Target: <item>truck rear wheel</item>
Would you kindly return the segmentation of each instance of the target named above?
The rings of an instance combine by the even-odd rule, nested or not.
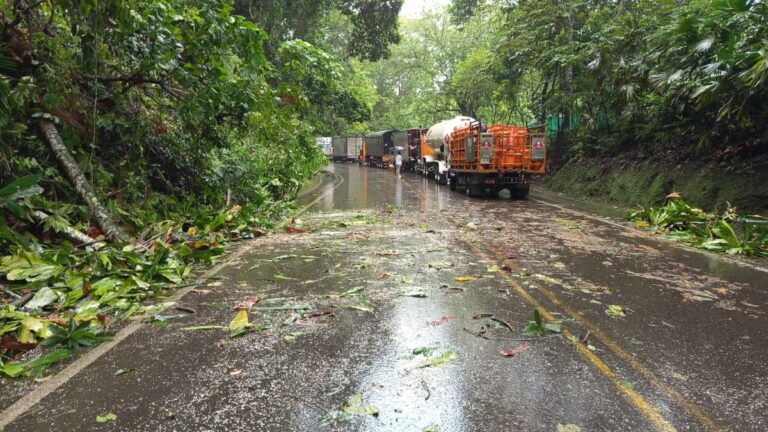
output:
[[[468,182],[465,188],[465,191],[468,197],[476,197],[480,196],[484,194],[484,185],[480,184],[472,184]]]
[[[528,196],[529,192],[529,186],[527,185],[515,185],[512,191],[512,196],[517,199],[524,199]]]
[[[451,191],[455,191],[457,189],[458,177],[459,176],[450,176],[450,175],[446,178],[448,178],[449,188]]]

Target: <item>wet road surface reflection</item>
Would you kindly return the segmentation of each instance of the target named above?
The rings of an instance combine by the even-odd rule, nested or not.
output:
[[[768,350],[765,271],[691,250],[626,227],[597,208],[543,194],[522,201],[473,199],[410,173],[396,179],[393,171],[362,167],[355,164],[335,164],[328,167],[336,175],[299,203],[311,207],[296,221],[308,232],[294,235],[278,234],[243,243],[218,275],[180,302],[197,313],[173,318],[165,328],[148,323],[43,400],[6,430],[139,431],[559,431],[720,431],[763,431],[768,425]],[[186,331],[189,326],[230,324],[233,304],[257,296],[260,300],[250,311],[249,320],[260,329],[233,339],[226,330]],[[524,333],[537,308],[558,333],[543,329],[544,337]],[[115,412],[115,422],[95,423],[95,415]],[[135,367],[131,374],[115,375],[117,368]],[[608,315],[612,306],[619,307],[623,316]],[[515,356],[502,356],[502,350],[516,350]]]

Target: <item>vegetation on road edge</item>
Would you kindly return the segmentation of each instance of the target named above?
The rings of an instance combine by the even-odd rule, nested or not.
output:
[[[758,216],[739,215],[733,207],[729,207],[722,213],[714,212],[708,213],[686,202],[675,192],[667,197],[666,205],[659,207],[645,207],[629,213],[627,217],[637,228],[651,228],[670,237],[703,249],[735,255],[768,257],[768,219]]]

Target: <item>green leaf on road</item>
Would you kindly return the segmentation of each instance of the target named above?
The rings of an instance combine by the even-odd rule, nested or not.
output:
[[[420,368],[433,367],[438,367],[443,365],[454,360],[458,355],[453,351],[450,350],[445,352],[439,356],[431,358],[421,365]]]
[[[401,296],[415,297],[420,298],[426,298],[427,294],[423,287],[411,287],[404,289],[401,294]]]
[[[226,329],[227,327],[219,325],[200,325],[198,326],[193,326],[181,328],[182,331],[192,331],[207,330]]]
[[[117,416],[112,412],[102,416],[97,416],[96,418],[96,422],[99,423],[103,423],[110,422],[116,420]]]
[[[466,282],[475,281],[479,279],[477,277],[467,276],[459,276],[461,277],[456,277],[455,280],[457,282],[462,282],[460,283]]]
[[[129,368],[121,368],[117,370],[114,374],[114,376],[118,376],[126,374],[134,371],[136,369],[131,367]]]
[[[279,272],[273,276],[274,279],[281,280],[298,280],[297,278],[289,277]]]
[[[229,324],[229,329],[232,331],[238,330],[238,329],[249,326],[249,321],[248,314],[246,310],[240,310]]]
[[[303,333],[301,332],[292,332],[285,335],[284,338],[287,342],[293,342],[299,336],[303,335]]]
[[[342,410],[344,413],[352,415],[367,415],[378,416],[379,412],[378,408],[370,404],[363,406],[362,401],[361,393],[357,393],[354,395],[343,404]]]
[[[350,421],[355,417],[369,415],[376,417],[380,414],[379,410],[373,404],[363,405],[361,393],[357,393],[345,401],[339,409],[330,411],[321,417],[319,421],[321,427],[327,426],[334,421]]]
[[[619,380],[618,382],[621,386],[629,389],[633,389],[634,388],[634,384],[628,381],[624,380]]]
[[[613,317],[614,318],[625,317],[625,312],[622,306],[616,305],[609,305],[608,309],[605,310],[605,313],[609,316]]]
[[[362,291],[364,287],[360,286],[349,289],[349,290],[346,291],[339,295],[339,297],[342,297],[351,296]]]
[[[431,346],[422,346],[424,347],[419,347],[412,350],[412,354],[415,355],[422,355],[426,357],[428,357],[432,355],[432,353],[438,348]]]

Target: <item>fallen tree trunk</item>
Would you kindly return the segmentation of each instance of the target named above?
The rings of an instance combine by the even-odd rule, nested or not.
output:
[[[69,226],[59,233],[67,239],[85,246],[90,246],[97,250],[103,247],[104,243],[97,240],[91,237],[86,234],[76,230]],[[51,216],[41,211],[34,211],[33,216],[40,224]]]
[[[97,197],[96,192],[80,170],[79,166],[66,147],[54,124],[49,121],[44,120],[39,122],[39,128],[42,133],[45,140],[56,157],[79,196],[85,201],[90,213],[94,218],[98,226],[105,234],[108,239],[114,242],[120,242],[127,241],[128,237],[123,229],[115,223],[106,208],[102,206]]]

